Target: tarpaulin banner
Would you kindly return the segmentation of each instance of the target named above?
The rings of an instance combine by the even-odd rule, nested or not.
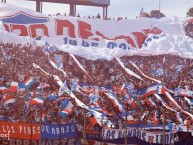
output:
[[[10,138],[25,139],[32,140],[30,139],[35,140],[39,140],[40,138],[40,125],[38,124],[21,123],[17,123],[3,122],[0,121],[0,133],[4,135],[5,137]]]
[[[127,136],[130,137],[134,137],[142,140],[146,142],[159,144],[163,143],[163,133],[162,131],[152,132],[147,131],[139,129],[134,129],[128,128]],[[124,138],[125,138],[125,130],[113,129],[103,129],[103,136],[102,134],[103,140],[119,139]],[[174,133],[172,132],[165,132],[165,138],[166,144],[169,144],[174,143]]]
[[[49,125],[43,124],[42,127],[42,131],[41,138],[44,139],[54,139],[69,138],[76,138],[76,125],[74,124],[62,124],[58,125],[60,124]]]
[[[76,138],[76,124],[66,124],[50,125],[42,124],[42,130],[40,130],[40,124],[21,123],[20,123],[1,122],[0,123],[0,131],[1,137],[10,138],[22,139],[33,140],[39,140],[40,138],[45,139],[53,139],[70,138]],[[41,134],[39,133],[42,132]]]

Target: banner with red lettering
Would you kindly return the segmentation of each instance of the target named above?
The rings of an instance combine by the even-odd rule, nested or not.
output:
[[[29,43],[41,45],[50,44],[49,46],[54,46],[60,50],[66,52],[84,57],[88,59],[104,59],[111,60],[116,57],[120,57],[124,55],[147,55],[169,53],[179,54],[185,57],[193,57],[193,48],[192,44],[193,40],[188,38],[184,37],[184,28],[181,26],[186,19],[182,20],[177,18],[174,19],[170,18],[155,19],[145,18],[129,19],[115,20],[87,19],[83,18],[62,16],[47,16],[30,10],[9,5],[5,8],[4,4],[0,4],[0,34],[1,36],[0,41],[7,43],[12,43],[25,45]],[[35,41],[38,36],[42,36],[41,40]]]

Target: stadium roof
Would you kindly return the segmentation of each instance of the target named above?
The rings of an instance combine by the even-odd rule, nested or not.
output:
[[[104,7],[108,7],[110,4],[110,0],[27,0],[30,1],[36,1],[43,2],[56,3],[71,4],[80,5],[93,6]]]
[[[76,5],[92,6],[102,7],[103,9],[103,17],[107,17],[107,11],[108,7],[110,4],[110,0],[26,0],[29,1],[35,1],[36,3],[36,11],[41,12],[42,12],[43,6],[43,2],[54,3],[65,4],[69,4],[70,6],[70,14],[71,16],[75,16],[76,14]]]

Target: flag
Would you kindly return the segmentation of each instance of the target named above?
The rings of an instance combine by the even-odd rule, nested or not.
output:
[[[11,82],[10,85],[10,91],[15,92],[19,91],[18,90],[18,82]]]
[[[155,93],[154,95],[160,102],[161,100],[162,105],[168,109],[174,112],[175,110],[171,107],[168,105],[167,104],[161,97],[160,95],[159,97],[159,95]]]
[[[96,102],[92,104],[89,108],[89,109],[94,110],[100,110],[101,112],[101,109],[98,103]]]
[[[30,102],[31,105],[35,105],[39,104],[43,105],[44,99],[42,98],[33,98]]]
[[[27,89],[31,88],[29,87],[35,83],[32,77],[27,77],[24,82],[25,88]]]
[[[171,132],[176,131],[176,124],[174,123],[168,123],[167,128],[168,126],[168,128]]]
[[[74,110],[74,105],[67,99],[65,99],[61,107],[62,112],[61,110],[60,115],[62,117],[66,117],[71,114]]]
[[[158,115],[158,110],[156,108],[152,121],[153,119],[153,122],[156,126],[158,123],[158,117],[157,119]]]
[[[48,96],[49,100],[50,101],[58,98],[57,92],[55,90],[53,93]]]
[[[124,99],[125,103],[130,104],[133,109],[135,109],[137,107],[136,103],[135,103],[131,92],[127,91],[125,92],[127,92],[125,96],[124,95]]]
[[[142,7],[139,14],[140,17],[143,17],[145,13],[144,12],[144,8]]]
[[[1,48],[1,49],[3,56],[5,60],[9,60],[10,58],[10,56],[6,53],[2,47]]]
[[[148,104],[152,106],[156,106],[155,100],[151,97],[147,98],[145,100],[147,103]]]
[[[143,76],[148,79],[158,83],[161,84],[162,82],[161,81],[150,77],[143,73],[134,62],[130,61],[128,62],[132,63],[130,64],[134,66],[132,67],[135,67],[141,74]]]
[[[43,47],[43,52],[46,54],[50,53],[49,52],[49,48],[50,46],[48,42],[46,42]]]
[[[88,99],[90,99],[90,104],[95,104],[98,99],[98,95],[95,93],[91,93],[90,95],[89,93]]]
[[[134,90],[135,88],[133,83],[131,81],[130,83],[126,83],[125,86],[125,88],[129,90],[130,92],[134,92]]]
[[[0,84],[1,82],[2,81],[4,80],[4,76],[0,74]]]
[[[72,79],[71,82],[72,80],[71,87],[71,91],[75,91],[79,92],[79,90],[78,79]]]
[[[4,93],[11,91],[10,90],[10,88],[5,86],[0,86],[0,91]]]
[[[37,47],[37,43],[36,40],[41,40],[42,36],[38,36],[33,39],[31,50],[32,49],[33,50]]]
[[[28,93],[26,97],[25,101],[30,101],[34,95],[34,92],[28,92]]]
[[[75,62],[78,66],[91,81],[92,79],[88,73],[83,67],[77,59],[73,54],[69,54],[69,55]]]
[[[153,71],[152,71],[154,75],[159,76],[166,76],[166,73],[164,69],[162,68],[160,68],[156,70],[155,68]]]
[[[51,53],[55,52],[57,49],[57,47],[55,45],[51,45],[53,46],[48,47],[48,51]]]
[[[66,91],[68,87],[67,88],[66,80],[60,88],[59,87],[58,95],[61,96],[64,92],[65,94],[65,90]]]
[[[2,103],[3,105],[7,105],[11,103],[14,103],[15,102],[15,98],[14,100],[13,96],[9,95],[4,95],[3,100],[2,98]]]
[[[98,123],[94,116],[92,114],[89,118],[90,121],[92,125],[94,125],[98,124]]]
[[[188,104],[191,106],[193,106],[193,99],[191,100],[186,97],[183,98],[188,102]]]
[[[60,55],[55,55],[53,60],[50,59],[48,54],[49,62],[55,69],[56,69],[62,72],[65,78],[66,76],[67,78],[67,75],[65,71],[63,69],[62,71],[63,64],[62,59]]]
[[[159,76],[164,76],[165,74],[165,72],[163,68],[159,68],[157,71]]]
[[[144,112],[144,113],[140,119],[142,121],[143,120],[145,116],[149,114],[149,111],[148,111]]]
[[[180,72],[182,70],[183,66],[184,65],[179,65],[175,67],[176,71],[176,73]]]
[[[134,118],[127,112],[126,111],[121,114],[119,114],[119,118],[120,117],[125,120],[126,120],[127,117],[127,124],[134,124],[135,122]]]
[[[43,89],[51,87],[50,86],[50,85],[44,82],[40,82],[39,87],[38,85],[37,89]]]
[[[125,112],[124,108],[119,102],[115,96],[111,93],[104,93],[112,102],[114,106],[115,107],[121,112]]]
[[[124,62],[121,62],[123,61],[119,58],[115,58],[115,62],[116,60],[120,65],[122,68],[123,69],[124,69],[126,73],[137,78],[141,80],[143,80],[140,76],[131,70],[125,67]]]
[[[53,61],[59,70],[60,69],[63,67],[62,57],[59,55],[55,55],[53,59]]]
[[[176,115],[178,121],[182,124],[183,122],[181,115],[181,113],[179,112],[177,112]]]

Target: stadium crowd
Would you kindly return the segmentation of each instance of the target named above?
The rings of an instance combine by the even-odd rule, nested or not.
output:
[[[60,86],[56,83],[53,77],[53,74],[58,76],[64,83],[65,79],[70,90],[73,79],[77,79],[80,86],[89,85],[91,90],[94,85],[99,96],[97,102],[113,123],[117,124],[121,122],[124,124],[125,120],[119,117],[120,111],[105,94],[106,88],[111,88],[113,93],[124,107],[134,119],[136,124],[137,123],[153,124],[153,118],[156,108],[158,111],[158,124],[163,124],[163,115],[164,113],[166,123],[173,122],[177,124],[190,120],[189,126],[193,126],[191,118],[182,112],[167,99],[164,95],[160,95],[170,107],[180,112],[182,121],[178,120],[175,113],[164,107],[160,101],[156,99],[154,95],[145,96],[137,93],[156,83],[151,80],[144,77],[144,81],[140,80],[133,76],[127,74],[116,61],[97,60],[95,61],[76,56],[78,60],[88,73],[92,79],[92,80],[87,77],[68,54],[57,50],[49,54],[51,58],[56,55],[60,55],[64,64],[62,69],[66,72],[67,76],[66,78],[61,71],[59,71],[51,66],[48,60],[48,56],[45,52],[43,47],[38,46],[35,48],[30,44],[24,46],[11,44],[0,43],[0,46],[2,53],[0,53],[0,87],[10,86],[11,82],[24,83],[27,78],[31,77],[35,83],[31,85],[29,89],[16,91],[6,91],[0,90],[0,120],[4,121],[17,122],[40,123],[44,122],[48,124],[55,124],[75,122],[81,125],[83,124],[84,115],[89,112],[83,109],[76,104],[75,100],[71,98],[68,94],[64,93],[55,99],[49,99],[49,95],[54,93],[57,94]],[[188,59],[177,55],[163,54],[164,55],[148,56],[124,56],[121,58],[126,67],[139,74],[137,69],[131,65],[130,61],[134,62],[139,67],[142,72],[151,77],[162,81],[165,87],[173,91],[177,88],[181,88],[186,90],[193,91],[193,63],[192,59]],[[172,96],[175,100],[183,109],[193,115],[193,104],[187,102],[184,98],[172,93]],[[131,93],[133,97],[136,107],[132,107],[131,104],[127,104],[124,99],[125,91],[121,89],[124,83],[129,83],[132,90]],[[74,106],[74,111],[66,117],[59,115],[61,111],[61,105],[67,97]],[[89,92],[84,92],[88,95],[84,95],[76,90],[71,90],[77,98],[89,107],[93,105],[90,101]],[[39,104],[34,105],[30,103],[30,99],[39,97],[44,99],[43,105]],[[3,100],[6,96],[12,96],[15,100],[13,103],[3,104]],[[150,97],[155,100],[156,106],[149,105],[146,99]],[[45,71],[52,75],[48,75],[39,69],[33,67],[33,63],[37,64]],[[87,117],[87,123],[93,124],[91,117],[93,116]],[[189,97],[192,102],[193,98]]]

